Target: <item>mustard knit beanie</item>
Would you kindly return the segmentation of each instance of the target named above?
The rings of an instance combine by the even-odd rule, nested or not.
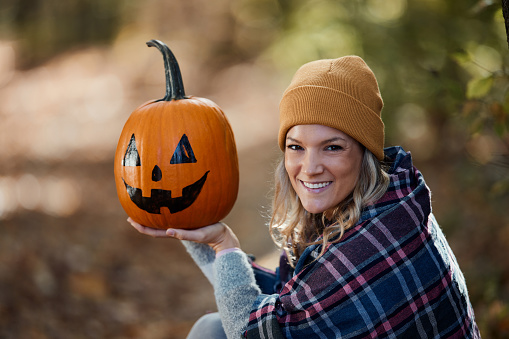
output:
[[[335,128],[347,134],[358,141],[369,150],[381,161],[384,157],[384,125],[381,119],[381,114],[383,103],[375,76],[363,59],[357,56],[346,56],[336,59],[330,60],[318,60],[303,65],[295,74],[289,86],[284,93],[279,106],[280,114],[279,147],[284,151],[286,135],[289,129],[295,125],[310,124],[319,124]]]

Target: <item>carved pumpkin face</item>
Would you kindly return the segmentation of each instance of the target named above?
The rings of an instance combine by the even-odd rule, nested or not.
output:
[[[197,228],[217,222],[224,218],[231,210],[237,197],[239,179],[237,154],[232,130],[224,114],[218,106],[208,99],[193,97],[186,97],[176,100],[164,100],[149,102],[136,109],[127,120],[120,137],[115,156],[114,172],[118,197],[126,213],[134,220],[143,225],[156,228]]]
[[[154,214],[161,214],[161,207],[167,207],[171,213],[179,212],[189,207],[195,201],[205,182],[209,171],[207,171],[201,178],[194,183],[182,188],[182,197],[172,197],[172,190],[156,189],[151,189],[151,197],[145,197],[141,188],[132,187],[123,179],[128,194],[131,200],[139,208],[147,212]],[[186,135],[184,133],[170,161],[170,164],[196,163],[196,159],[193,152]],[[136,144],[134,133],[131,138],[122,163],[123,166],[141,166],[141,162],[138,150]],[[152,181],[157,182],[162,180],[162,172],[159,165],[154,165],[152,172]]]

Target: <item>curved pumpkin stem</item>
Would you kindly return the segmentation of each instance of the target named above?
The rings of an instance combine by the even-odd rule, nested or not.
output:
[[[177,61],[174,55],[166,44],[158,40],[151,40],[145,43],[150,47],[155,47],[161,52],[163,56],[166,80],[166,94],[164,98],[157,101],[163,101],[180,100],[186,98],[181,74],[179,66]]]

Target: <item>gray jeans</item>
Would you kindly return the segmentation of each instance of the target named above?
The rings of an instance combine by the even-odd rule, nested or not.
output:
[[[206,314],[196,321],[188,335],[186,339],[201,339],[205,338],[216,339],[227,339],[226,335],[223,329],[221,321],[218,312]]]

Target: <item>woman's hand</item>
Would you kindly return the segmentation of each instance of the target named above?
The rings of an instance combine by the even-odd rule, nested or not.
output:
[[[237,237],[227,225],[221,222],[207,226],[192,230],[176,229],[169,229],[165,230],[161,229],[156,229],[140,225],[128,217],[128,222],[139,232],[153,237],[160,238],[167,237],[207,244],[213,248],[216,253],[222,250],[233,248],[240,248],[240,244]]]

